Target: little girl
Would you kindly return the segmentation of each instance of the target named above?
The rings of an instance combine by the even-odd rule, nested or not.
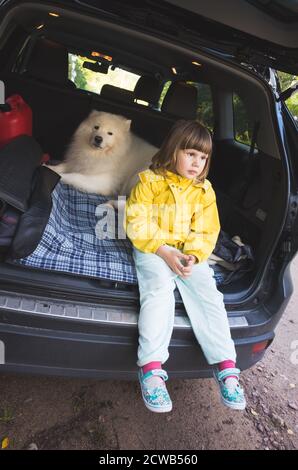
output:
[[[234,344],[232,340],[222,293],[217,290],[212,268],[208,265],[207,259],[214,249],[220,229],[215,193],[210,182],[206,178],[209,170],[212,147],[212,140],[208,130],[196,121],[178,121],[173,127],[160,149],[153,158],[149,169],[139,173],[140,180],[132,190],[126,204],[126,214],[125,229],[133,245],[133,253],[137,274],[140,296],[138,366],[140,367],[139,376],[143,399],[147,408],[155,412],[167,412],[172,410],[172,403],[165,384],[168,377],[162,366],[169,357],[168,349],[173,328],[175,309],[174,288],[178,287],[195,335],[209,364],[214,365],[214,376],[218,384],[223,403],[233,409],[243,410],[246,405],[243,389],[239,385],[240,370],[235,367],[236,355]]]

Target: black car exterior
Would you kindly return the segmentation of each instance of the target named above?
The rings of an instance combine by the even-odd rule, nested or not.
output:
[[[214,19],[200,16],[201,23],[195,22],[194,13],[183,7],[183,2],[144,2],[142,8],[138,8],[135,2],[127,2],[126,9],[118,2],[59,1],[51,2],[18,2],[5,0],[0,3],[0,35],[5,46],[0,51],[0,67],[8,63],[13,50],[19,46],[19,38],[9,34],[9,24],[16,8],[21,5],[42,10],[58,11],[62,18],[67,11],[70,17],[78,15],[100,19],[111,25],[115,23],[125,29],[135,29],[145,34],[176,42],[177,46],[192,47],[222,63],[226,63],[231,67],[243,67],[243,72],[254,76],[268,86],[268,76],[273,84],[270,108],[272,113],[279,147],[285,158],[285,208],[283,222],[277,230],[277,241],[263,267],[262,274],[255,279],[252,288],[238,296],[228,292],[224,298],[237,354],[237,366],[243,370],[249,368],[261,360],[274,338],[274,331],[289,302],[293,289],[289,266],[298,249],[297,186],[298,169],[296,160],[298,148],[297,126],[280,97],[280,91],[270,68],[280,59],[281,69],[296,74],[294,59],[297,49],[297,42],[286,55],[281,53],[281,46],[271,47],[269,55],[264,53],[270,39],[259,38],[249,45],[245,33],[232,30],[234,42],[228,40],[231,27],[222,26]],[[14,267],[5,265],[1,267],[0,288],[0,369],[3,373],[12,372],[69,376],[92,377],[100,379],[136,379],[137,324],[138,312],[138,291],[128,286],[102,282],[96,280],[73,278],[68,280],[63,274],[42,273],[32,270],[20,278]],[[172,377],[181,378],[210,377],[212,373],[185,317],[181,301],[177,296],[177,309],[167,368]],[[6,81],[0,76],[6,88]]]

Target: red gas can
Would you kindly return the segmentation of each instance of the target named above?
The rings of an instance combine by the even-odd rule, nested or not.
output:
[[[7,144],[11,140],[16,137],[24,134],[32,136],[32,111],[28,104],[26,103],[20,95],[13,95],[6,99],[6,104],[0,106],[0,148]]]

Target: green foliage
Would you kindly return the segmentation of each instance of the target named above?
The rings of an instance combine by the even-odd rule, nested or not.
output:
[[[280,85],[282,91],[284,91],[291,86],[291,84],[298,78],[294,75],[293,75],[283,72],[278,71],[277,73]]]
[[[206,84],[196,84],[198,91],[198,99],[197,116],[197,120],[207,127],[212,133],[214,128],[214,123],[213,104],[211,90],[210,86]]]
[[[89,82],[91,78],[90,71],[82,66],[86,59],[80,56],[69,54],[69,79],[73,81],[78,89],[89,90]]]
[[[69,54],[69,78],[76,84],[77,88],[97,93],[100,93],[103,85],[108,84],[129,90],[133,90],[138,79],[139,79],[139,75],[134,74],[123,69],[117,68],[113,71],[110,67],[107,74],[98,73],[83,67],[83,63],[86,61],[92,62],[91,60],[83,57]]]
[[[298,76],[293,75],[282,72],[278,72],[278,76],[280,84],[281,90],[284,91],[297,81],[298,81]],[[298,94],[296,91],[296,93],[286,100],[285,102],[289,110],[293,116],[298,118]]]
[[[233,96],[234,125],[234,131],[235,139],[239,142],[249,145],[251,144],[252,128],[252,123],[249,118],[247,111],[243,102],[239,96],[234,93]]]
[[[172,82],[171,81],[167,81],[164,86],[159,99],[159,108],[160,110],[165,96]]]
[[[78,57],[76,61],[75,68],[76,75],[75,79],[75,83],[77,87],[77,88],[85,90],[87,86],[87,79],[86,75],[87,69],[85,69],[83,68],[83,64],[84,60],[80,57]]]

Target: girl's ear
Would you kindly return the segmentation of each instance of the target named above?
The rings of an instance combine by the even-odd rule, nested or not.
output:
[[[125,124],[126,126],[127,131],[129,131],[131,126],[131,122],[133,121],[130,120],[126,120]]]

